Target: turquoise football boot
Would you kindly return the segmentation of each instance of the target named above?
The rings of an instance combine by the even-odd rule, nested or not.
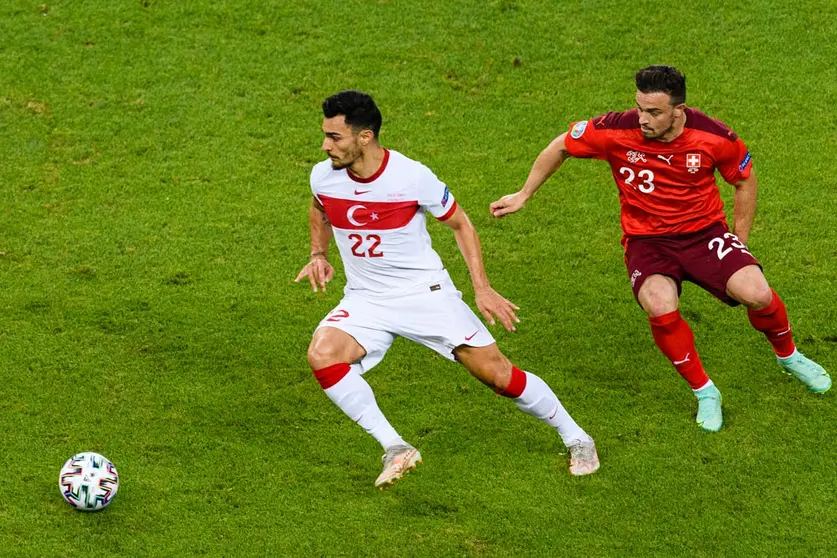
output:
[[[811,390],[817,393],[823,393],[829,390],[832,384],[830,376],[820,365],[806,357],[797,350],[792,355],[786,358],[781,358],[777,357],[777,361],[784,371],[786,373],[791,375],[799,380]]]
[[[720,391],[713,385],[697,391],[695,394],[698,400],[698,409],[696,421],[703,429],[712,432],[716,432],[720,430],[723,424],[723,417],[721,404],[722,398]]]

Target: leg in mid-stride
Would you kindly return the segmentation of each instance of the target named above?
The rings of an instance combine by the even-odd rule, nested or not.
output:
[[[515,367],[499,349],[496,343],[479,347],[461,345],[454,350],[455,357],[475,377],[498,393],[513,400],[520,410],[541,420],[556,430],[570,453],[570,474],[577,476],[592,474],[599,469],[600,463],[594,441],[571,417],[549,386],[538,376]]]
[[[734,299],[747,307],[749,320],[754,329],[763,333],[775,352],[777,361],[784,372],[794,377],[815,393],[824,393],[830,389],[832,382],[828,373],[817,363],[803,355],[795,346],[786,308],[780,297],[768,284],[759,266],[751,265],[738,270],[727,282],[727,293]]]
[[[705,372],[696,348],[694,335],[689,325],[679,314],[679,284],[668,275],[654,274],[645,279],[637,293],[638,302],[647,313],[654,341],[663,354],[671,361],[677,371],[687,382],[693,391],[698,402],[696,421],[703,429],[712,432],[718,432],[723,424],[722,397],[720,392]]]
[[[781,367],[815,392],[824,392],[831,387],[831,379],[821,366],[801,354],[794,345],[786,310],[779,296],[769,286],[755,257],[729,231],[725,223],[717,223],[704,230],[691,234],[668,238],[634,239],[627,244],[626,262],[636,298],[648,316],[655,343],[689,384],[698,400],[697,422],[704,430],[717,431],[723,426],[722,399],[721,394],[706,374],[697,352],[692,331],[679,312],[679,297],[682,281],[687,280],[696,284],[727,305],[734,306],[742,304],[748,308],[749,319],[754,328],[763,333],[771,344]],[[718,242],[727,247],[717,251]]]
[[[378,406],[371,387],[361,376],[363,359],[367,356],[367,352],[352,335],[334,327],[320,327],[314,334],[308,350],[308,360],[315,376],[326,394],[344,413],[378,441],[384,450],[382,471],[375,482],[375,487],[384,488],[393,484],[421,463],[421,455],[418,450],[404,440],[390,424]],[[368,330],[365,335],[379,337],[364,339],[369,346],[378,346],[380,354],[372,358],[379,360],[392,342],[392,336],[386,333]]]

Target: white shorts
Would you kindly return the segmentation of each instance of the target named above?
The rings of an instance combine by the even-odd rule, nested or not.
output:
[[[386,299],[377,299],[349,294],[321,321],[317,328],[333,327],[348,333],[367,351],[359,363],[363,374],[380,362],[397,335],[432,349],[450,360],[455,360],[452,350],[462,345],[480,347],[494,344],[495,340],[485,325],[462,299],[462,295],[448,278],[419,293]]]

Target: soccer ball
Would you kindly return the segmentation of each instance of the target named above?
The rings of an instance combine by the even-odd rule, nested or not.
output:
[[[119,483],[119,478],[115,466],[107,459],[99,454],[91,452],[84,452],[72,456],[62,467],[59,478],[59,488],[65,501],[78,510],[87,511],[97,511],[107,506],[116,495]]]

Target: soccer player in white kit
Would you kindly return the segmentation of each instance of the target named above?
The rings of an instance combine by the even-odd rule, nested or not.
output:
[[[594,440],[576,424],[547,384],[539,377],[516,367],[501,353],[488,329],[463,300],[432,246],[426,226],[427,212],[452,229],[473,281],[477,307],[492,326],[497,318],[509,330],[515,330],[517,307],[492,289],[485,272],[478,235],[467,216],[448,189],[427,167],[377,143],[382,117],[372,97],[359,91],[343,91],[323,101],[323,149],[330,158],[313,166],[310,182],[314,198],[310,210],[311,258],[296,278],[297,283],[307,276],[315,293],[334,277],[334,268],[328,263],[328,246],[333,235],[348,277],[342,301],[319,323],[308,349],[308,362],[327,396],[384,447],[383,470],[375,482],[376,488],[391,485],[422,461],[418,450],[403,440],[380,411],[370,386],[361,376],[381,361],[396,336],[410,339],[464,365],[473,376],[502,395],[513,399],[520,410],[536,417],[556,429],[570,453],[570,473],[584,476],[600,468]]]

